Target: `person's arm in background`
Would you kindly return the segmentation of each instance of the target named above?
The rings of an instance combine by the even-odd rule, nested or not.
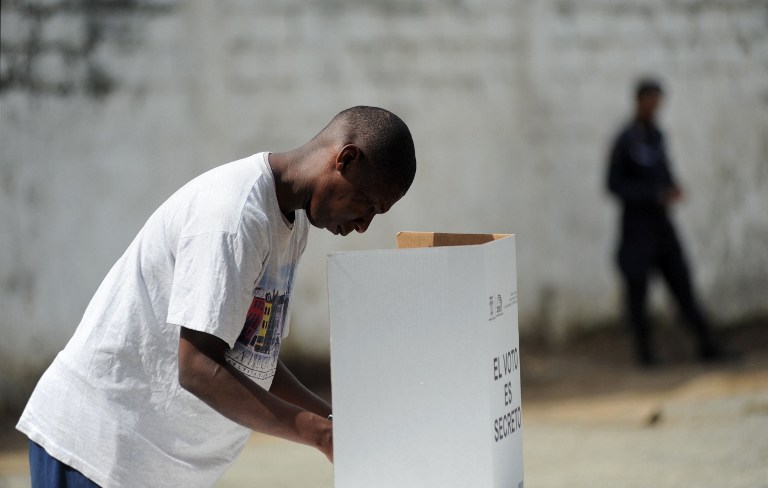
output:
[[[326,417],[285,400],[254,383],[226,361],[225,352],[228,347],[226,343],[213,335],[181,327],[178,356],[178,372],[180,385],[221,414],[233,421],[255,431],[315,447],[325,454],[333,462],[333,447],[332,424]],[[279,386],[292,383],[291,378],[286,376],[287,369],[278,367],[281,378],[278,382],[278,391],[295,392],[294,387]],[[294,393],[290,393],[286,398],[293,398]]]
[[[662,168],[665,185],[666,185],[663,191],[662,200],[665,205],[670,205],[679,202],[683,197],[683,192],[674,175],[671,167],[671,163],[667,155],[665,139],[662,133],[660,136],[661,140],[659,146],[663,157]]]

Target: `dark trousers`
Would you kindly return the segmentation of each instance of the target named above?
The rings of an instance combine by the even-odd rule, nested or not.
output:
[[[685,323],[696,339],[700,355],[706,356],[714,350],[707,322],[694,296],[689,271],[682,248],[671,223],[665,216],[646,219],[624,216],[622,237],[618,258],[618,263],[625,282],[625,295],[627,315],[634,335],[638,358],[641,363],[649,363],[655,360],[651,344],[652,340],[651,327],[646,310],[649,281],[654,273],[658,272],[666,283],[677,304]]]
[[[31,480],[31,488],[99,488],[99,486],[78,471],[50,456],[44,448],[31,440],[29,443],[29,456]]]

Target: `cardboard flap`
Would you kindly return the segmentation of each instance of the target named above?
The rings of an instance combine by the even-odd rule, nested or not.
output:
[[[426,232],[400,232],[396,235],[397,247],[401,249],[414,248],[451,246],[474,245],[483,244],[508,237],[512,234],[460,234],[448,233]]]

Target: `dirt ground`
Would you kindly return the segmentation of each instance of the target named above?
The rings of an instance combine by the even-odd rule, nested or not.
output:
[[[768,488],[768,323],[752,323],[720,333],[730,350],[742,352],[739,361],[703,365],[695,361],[689,339],[676,329],[663,329],[657,336],[662,363],[651,370],[636,368],[631,359],[628,339],[617,329],[589,333],[560,346],[548,346],[524,339],[521,346],[525,483],[528,488],[571,488],[578,487],[647,488],[709,487],[714,488]],[[217,486],[221,488],[248,486],[310,488],[333,487],[332,466],[317,452],[310,448],[255,434],[242,455]],[[0,427],[0,488],[29,487],[24,437],[13,430],[13,419],[5,419]],[[297,375],[321,391],[327,391],[327,372],[320,366],[295,363]]]

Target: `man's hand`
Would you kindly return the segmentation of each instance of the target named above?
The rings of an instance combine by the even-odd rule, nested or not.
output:
[[[673,186],[668,188],[663,192],[662,199],[663,203],[667,206],[670,206],[681,201],[683,197],[683,193],[681,188],[677,186]]]
[[[329,461],[333,464],[333,433],[331,428],[321,450],[326,456]]]
[[[180,332],[178,358],[178,377],[181,386],[224,416],[252,430],[315,447],[325,454],[329,461],[333,459],[332,424],[328,419],[275,396],[252,381],[227,362],[225,356],[228,344],[212,335],[182,327]]]
[[[318,449],[325,454],[328,459],[333,463],[333,445],[332,422],[326,418],[332,413],[331,407],[326,401],[308,389],[297,379],[283,362],[278,360],[277,370],[270,389],[270,393],[290,403],[298,406],[316,414],[320,417],[321,424],[313,428],[321,433],[318,443]]]
[[[322,429],[321,437],[320,437],[318,449],[324,454],[331,463],[333,463],[333,437],[332,422],[326,419],[324,427]]]

